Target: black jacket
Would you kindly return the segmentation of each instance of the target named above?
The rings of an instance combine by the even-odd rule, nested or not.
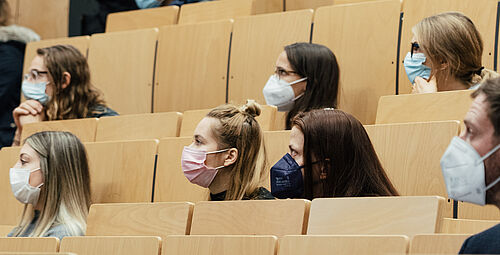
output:
[[[500,254],[500,224],[499,224],[485,231],[470,237],[463,244],[459,254]]]

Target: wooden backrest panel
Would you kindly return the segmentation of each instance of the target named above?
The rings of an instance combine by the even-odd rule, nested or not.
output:
[[[307,226],[307,218],[309,210],[310,201],[297,199],[290,199],[286,200],[265,200],[215,201],[197,202],[194,209],[191,230],[191,234],[196,235],[274,235],[278,236],[298,234],[304,234],[305,227]]]
[[[34,123],[27,124],[23,126],[23,130],[21,136],[21,142],[31,135],[43,131],[65,131],[70,132],[79,138],[83,142],[91,142],[95,141],[95,138],[97,127],[98,118],[87,118],[85,119],[62,120],[56,121],[45,121]]]
[[[178,23],[181,24],[189,24],[202,22],[207,21],[213,21],[217,20],[230,19],[241,16],[247,16],[251,15],[255,13],[255,4],[254,0],[232,0],[230,1],[223,1],[203,2],[183,5],[180,11]]]
[[[401,4],[399,0],[369,2],[347,5],[338,5],[322,7],[316,11],[314,21],[313,42],[324,45],[330,48],[336,56],[340,70],[340,78],[338,102],[339,108],[354,115],[364,124],[373,124],[375,121],[377,104],[380,96],[395,94],[396,71],[397,45],[398,32]]]
[[[457,254],[459,251],[463,243],[470,235],[462,234],[426,234],[424,235],[418,235],[414,236],[411,242],[410,247],[409,254]]]
[[[165,113],[156,113],[132,115],[126,115],[100,118],[97,126],[96,141],[128,140],[141,139],[160,139],[166,137],[174,137],[178,136],[182,120],[182,114],[177,112],[169,112]]]
[[[166,6],[156,8],[136,10],[123,12],[111,13],[107,16],[106,28],[106,32],[111,32],[124,31],[138,29],[152,28],[176,24],[178,19],[179,7],[177,6]]]
[[[18,225],[21,219],[21,216],[23,211],[24,205],[15,198],[11,188],[10,182],[10,178],[9,169],[13,167],[19,159],[19,156],[21,147],[3,147],[0,151],[0,165],[1,169],[3,169],[0,173],[0,202],[4,207],[0,212],[0,224],[5,225]]]
[[[493,70],[494,60],[495,34],[498,0],[479,0],[475,1],[461,0],[405,0],[403,6],[404,18],[401,33],[401,45],[399,54],[400,58],[399,73],[399,94],[409,94],[412,88],[405,71],[403,61],[410,48],[411,39],[413,38],[412,28],[424,18],[444,12],[451,11],[455,11],[462,12],[471,19],[481,35],[484,44],[482,64],[485,67]]]
[[[89,215],[87,219],[87,227],[86,236],[159,236],[163,239],[169,235],[176,234],[180,235],[189,234],[193,205],[193,203],[183,202],[177,203],[138,203],[116,204],[93,204],[90,209]]]
[[[327,198],[315,199],[312,201],[307,234],[312,235],[345,235],[358,234],[393,235],[403,235],[412,236],[416,234],[434,233],[439,229],[440,217],[440,212],[443,208],[444,198],[435,196],[422,197],[414,196],[412,197],[383,197]]]
[[[152,112],[152,104],[153,76],[158,29],[148,29],[99,34],[95,34],[91,37],[88,60],[93,84],[102,91],[109,107],[121,114],[148,113]]]
[[[240,236],[236,235],[228,236],[177,236],[173,235],[166,238],[163,243],[162,255],[205,255],[228,254],[251,255],[274,255],[277,248],[277,238],[274,236]]]
[[[89,162],[91,182],[92,199],[93,203],[144,202],[150,202],[152,198],[153,182],[156,152],[157,153],[158,140],[137,140],[135,141],[99,142],[85,144],[87,151]]]
[[[494,226],[500,223],[500,220],[480,220],[460,219],[444,218],[442,221],[440,233],[453,234],[475,234],[481,232]]]
[[[197,109],[211,108],[225,103],[226,94],[227,72],[228,59],[230,40],[233,22],[228,20],[213,22],[209,22],[186,25],[166,26],[161,28],[158,43],[158,53],[156,63],[154,102],[154,112],[182,111]]]
[[[157,255],[160,253],[161,243],[161,239],[158,237],[127,236],[129,237],[88,237],[66,237],[61,241],[60,250],[62,252],[73,252],[79,255],[134,255],[138,254],[149,255]]]
[[[69,14],[69,10],[70,0],[18,0],[18,10],[17,25],[24,26],[30,28],[40,35],[42,39],[48,39],[66,37],[68,36]]]
[[[0,251],[3,252],[57,252],[59,245],[59,240],[54,237],[0,237]]]
[[[494,205],[490,205],[482,206],[464,202],[458,202],[458,218],[461,219],[487,220],[500,220],[500,212],[498,208]]]
[[[312,10],[302,10],[300,11],[277,13],[236,18],[234,25],[231,50],[230,72],[228,92],[228,98],[229,102],[239,104],[245,103],[247,99],[254,99],[261,104],[266,104],[262,91],[268,79],[275,69],[276,59],[283,50],[285,46],[297,42],[309,42],[312,18],[313,14]]]

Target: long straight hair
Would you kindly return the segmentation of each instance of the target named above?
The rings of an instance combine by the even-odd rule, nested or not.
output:
[[[379,160],[371,142],[362,124],[351,115],[340,110],[328,109],[319,109],[299,114],[293,119],[293,126],[298,128],[304,135],[304,192],[305,198],[310,199],[321,197],[348,197],[371,196],[394,196],[398,193],[387,176]],[[315,196],[312,194],[320,194]]]
[[[42,207],[36,226],[29,236],[34,237],[42,237],[52,226],[59,225],[64,225],[70,235],[84,235],[86,227],[86,220],[91,203],[90,182],[90,178],[86,152],[84,147],[78,138],[69,132],[48,131],[34,134],[27,138],[25,142],[35,150],[40,158],[40,170],[42,171],[44,183],[41,190],[38,202]],[[19,236],[25,232],[33,217],[33,210],[27,210],[28,206],[26,204],[21,221],[13,236]]]
[[[207,117],[218,119],[220,124],[213,127],[213,132],[218,144],[218,149],[235,148],[238,150],[238,156],[235,162],[225,170],[230,171],[230,176],[229,187],[226,193],[225,200],[242,200],[245,196],[249,197],[257,191],[261,182],[267,175],[266,167],[267,161],[263,139],[263,133],[255,117],[260,115],[261,110],[259,105],[254,100],[249,100],[247,104],[239,108],[230,104],[217,107],[207,114]]]
[[[287,115],[286,126],[287,130],[291,128],[291,119],[298,113],[312,109],[328,107],[333,108],[337,108],[337,101],[339,81],[339,68],[336,57],[330,49],[322,45],[310,43],[295,43],[285,47],[285,52],[293,70],[301,77],[307,77],[306,81],[307,85],[304,94],[296,100],[294,105]]]

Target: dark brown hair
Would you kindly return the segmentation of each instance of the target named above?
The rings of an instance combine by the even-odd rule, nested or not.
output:
[[[398,194],[385,172],[379,160],[371,142],[362,124],[351,115],[340,110],[328,109],[319,109],[304,113],[299,113],[293,120],[292,124],[304,134],[304,146],[303,150],[304,160],[304,198],[311,199],[318,197],[349,197],[372,196],[394,196]]]
[[[38,49],[37,54],[42,57],[50,75],[53,81],[54,92],[51,98],[47,104],[46,111],[47,120],[60,120],[81,118],[85,118],[95,112],[91,108],[99,105],[106,106],[101,94],[91,83],[89,66],[86,59],[78,49],[70,45],[57,45],[49,47]],[[70,84],[63,90],[62,85],[65,81],[64,72],[68,72],[71,76]]]
[[[500,137],[500,77],[489,79],[483,81],[480,86],[471,96],[475,98],[481,94],[485,94],[489,107],[488,116],[495,129],[495,136]]]
[[[285,52],[293,70],[301,77],[307,77],[307,86],[303,96],[297,99],[293,107],[289,112],[287,116],[286,125],[287,129],[291,129],[291,119],[299,112],[303,112],[312,109],[327,107],[337,108],[337,99],[339,79],[339,67],[335,56],[330,49],[322,45],[310,43],[295,43],[285,47]]]
[[[0,26],[6,26],[10,24],[11,14],[10,6],[6,0],[0,0]]]

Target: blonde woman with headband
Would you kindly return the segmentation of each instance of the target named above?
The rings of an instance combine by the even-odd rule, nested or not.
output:
[[[10,182],[14,196],[25,205],[20,224],[7,236],[12,237],[56,237],[60,239],[66,236],[79,236],[84,235],[86,227],[86,220],[91,201],[89,168],[85,149],[79,139],[69,132],[56,132],[51,131],[37,133],[27,138],[20,152],[19,160],[10,171]]]
[[[232,200],[275,199],[268,190],[260,186],[263,180],[267,177],[266,164],[267,163],[263,141],[263,133],[255,118],[260,115],[261,110],[259,105],[250,99],[245,106],[239,107],[232,105],[222,105],[212,110],[200,121],[195,130],[192,144],[185,147],[182,154],[181,163],[184,174],[189,181],[210,190],[210,197],[211,201]]]
[[[482,64],[483,46],[483,42],[480,34],[471,20],[463,14],[458,12],[446,12],[440,14],[428,17],[424,19],[414,26],[412,30],[414,35],[411,44],[411,50],[407,54],[404,60],[404,64],[407,75],[410,81],[413,85],[413,89],[412,93],[429,93],[442,91],[474,89],[482,80],[499,75],[495,72],[484,68]]]

